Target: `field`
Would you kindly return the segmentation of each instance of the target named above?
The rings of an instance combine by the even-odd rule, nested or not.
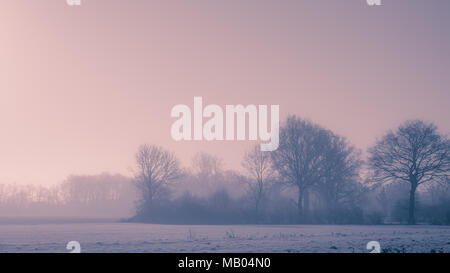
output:
[[[5,223],[0,221],[0,252],[69,252],[66,248],[66,244],[70,241],[79,241],[82,252],[304,252],[330,252],[334,253],[345,252],[369,252],[366,248],[366,244],[370,241],[378,241],[381,246],[381,250],[385,252],[450,252],[450,226],[353,226],[349,225],[331,226],[306,225],[284,226],[255,226],[251,225],[209,226],[164,225],[110,222],[95,222],[52,223],[46,224],[29,222],[23,223]]]

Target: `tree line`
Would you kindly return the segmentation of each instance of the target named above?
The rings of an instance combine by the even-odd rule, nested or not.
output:
[[[60,184],[51,186],[35,185],[0,184],[0,217],[63,217],[68,218],[72,217],[105,218],[123,218],[132,216],[135,212],[134,206],[136,198],[137,192],[132,179],[119,174],[113,175],[107,173],[103,173],[98,175],[71,175],[64,181]]]
[[[325,128],[310,121],[290,115],[280,129],[280,144],[278,150],[271,152],[262,152],[257,145],[247,152],[241,163],[246,172],[242,174],[232,171],[224,171],[221,166],[221,160],[216,156],[200,153],[194,158],[192,170],[183,169],[175,155],[161,147],[150,145],[141,145],[136,154],[136,173],[134,179],[140,195],[136,205],[136,215],[130,220],[160,223],[191,223],[212,224],[247,223],[385,223],[390,220],[400,222],[406,218],[407,224],[415,224],[417,220],[417,196],[421,198],[420,214],[422,222],[450,224],[449,155],[450,142],[447,136],[439,133],[435,125],[419,120],[407,121],[394,130],[389,131],[367,150],[367,160],[362,160],[362,153],[344,138]],[[216,185],[213,190],[205,194],[197,194],[212,185]],[[405,195],[408,201],[405,206]]]
[[[183,168],[174,153],[154,145],[141,145],[135,156],[134,177],[106,174],[97,175],[71,175],[61,184],[52,187],[8,185],[0,183],[0,216],[49,216],[119,218],[140,222],[184,224],[368,224],[409,223],[450,224],[449,138],[440,133],[434,124],[418,120],[408,121],[387,132],[368,149],[365,155],[343,137],[313,122],[290,115],[280,127],[280,144],[276,151],[262,152],[259,145],[252,146],[242,157],[242,171],[227,170],[218,156],[200,152],[192,158],[191,168]]]

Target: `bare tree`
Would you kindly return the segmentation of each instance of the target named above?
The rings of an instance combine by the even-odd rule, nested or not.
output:
[[[448,178],[450,167],[449,153],[450,141],[444,136],[439,134],[435,125],[418,120],[409,121],[400,126],[395,132],[389,132],[370,149],[369,165],[373,171],[372,177],[373,181],[383,183],[389,183],[399,181],[410,183],[409,209],[408,224],[415,224],[415,198],[417,186],[434,180]]]
[[[325,201],[328,213],[332,213],[337,208],[346,204],[352,204],[357,201],[357,194],[361,193],[360,189],[362,186],[359,182],[359,173],[362,162],[360,158],[360,151],[351,146],[345,139],[330,132],[323,148],[323,156],[322,165],[318,172],[320,172],[320,179],[316,185]]]
[[[308,190],[321,179],[322,172],[320,171],[323,165],[324,158],[324,151],[329,135],[329,131],[309,122],[296,117],[297,116],[289,116],[285,125],[280,129],[280,143],[279,148],[275,151],[271,152],[273,165],[283,182],[296,187],[298,191],[297,207],[300,221],[304,221],[308,208],[308,199],[304,200],[308,193]]]
[[[263,199],[266,193],[266,184],[268,180],[273,174],[273,170],[271,167],[270,153],[261,151],[259,145],[256,145],[251,151],[246,153],[243,160],[242,165],[247,171],[250,175],[252,179],[250,180],[249,187],[250,193],[255,203],[255,218],[258,219],[259,215],[260,206]]]
[[[138,188],[141,192],[141,200],[140,209],[150,208],[163,191],[166,185],[180,176],[181,172],[177,158],[171,153],[158,146],[141,145],[136,154],[137,171],[136,172],[135,178]]]

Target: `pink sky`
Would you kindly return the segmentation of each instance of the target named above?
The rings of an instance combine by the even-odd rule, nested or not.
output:
[[[289,114],[295,114],[312,120],[346,137],[358,148],[365,149],[387,130],[407,119],[420,118],[435,122],[443,133],[450,133],[450,53],[450,1],[385,1],[382,7],[368,7],[364,0],[342,1],[293,0],[279,1],[206,1],[82,0],[81,7],[69,7],[64,0],[42,1],[4,0],[0,11],[0,183],[33,183],[52,184],[60,182],[69,174],[95,174],[105,171],[130,175],[136,149],[142,143],[161,145],[175,152],[186,166],[197,151],[213,153],[223,158],[226,167],[239,168],[243,152],[253,144],[246,142],[174,142],[170,135],[171,118],[170,111],[175,104],[193,104],[193,96],[202,96],[205,104],[279,104],[282,120]]]

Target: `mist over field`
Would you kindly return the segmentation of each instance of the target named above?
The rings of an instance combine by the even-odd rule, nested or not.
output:
[[[450,54],[450,1],[383,1],[383,5],[368,5],[366,1],[278,1],[260,0],[238,1],[83,1],[78,5],[64,1],[6,0],[0,11],[0,252],[68,252],[67,242],[79,243],[83,252],[369,252],[368,242],[376,242],[385,253],[424,252],[431,253],[450,252]]]
[[[389,131],[367,151],[368,156],[364,161],[361,152],[344,138],[321,126],[291,115],[280,128],[280,145],[277,150],[270,152],[261,151],[258,144],[248,151],[242,159],[243,172],[224,169],[221,157],[201,152],[194,156],[190,168],[183,168],[175,154],[159,146],[144,144],[139,147],[135,155],[134,177],[104,173],[99,175],[70,176],[61,184],[53,187],[5,185],[0,185],[0,212],[2,217],[42,217],[116,219],[122,222],[140,222],[158,224],[210,224],[366,224],[370,225],[389,224],[421,224],[450,225],[450,205],[449,160],[450,142],[434,124],[417,120],[404,122],[394,131]]]

